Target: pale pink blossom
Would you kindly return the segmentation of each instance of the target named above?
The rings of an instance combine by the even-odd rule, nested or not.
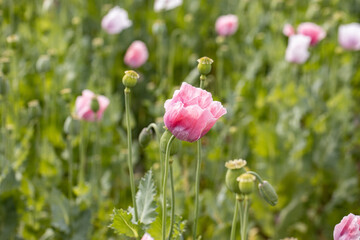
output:
[[[129,20],[127,11],[117,6],[116,6],[110,10],[103,18],[101,24],[102,28],[108,33],[111,34],[115,34],[119,33],[123,30],[130,27],[132,25],[132,21],[130,20]]]
[[[303,35],[307,36],[311,38],[311,46],[313,46],[326,37],[326,33],[323,29],[323,28],[313,23],[309,22],[305,22],[300,24],[297,29],[297,33]]]
[[[164,105],[165,109],[164,122],[169,131],[177,138],[184,141],[192,142],[196,141],[205,135],[210,130],[217,120],[227,112],[220,102],[212,100],[212,94],[203,89],[194,87],[191,85],[184,82],[181,86],[180,90],[176,90],[173,95],[173,98],[166,101]]]
[[[146,233],[145,233],[141,239],[142,240],[154,240],[154,238],[152,238],[150,234]]]
[[[294,27],[290,24],[285,24],[283,28],[283,34],[288,37],[289,37],[295,34],[295,32]]]
[[[336,225],[334,229],[333,236],[334,240],[359,240],[360,238],[360,216],[355,215],[351,213],[350,214],[344,217],[343,218],[340,223]]]
[[[338,39],[340,44],[344,49],[353,50],[360,50],[360,24],[358,23],[350,23],[352,24],[342,25],[339,28],[338,35]]]
[[[163,10],[170,10],[175,8],[181,5],[182,5],[183,1],[181,0],[155,0],[154,6],[154,10],[155,12],[159,12]]]
[[[137,40],[138,41],[134,41],[129,47],[126,52],[124,59],[125,64],[133,68],[137,68],[143,65],[147,60],[149,55],[148,50],[144,42]]]
[[[225,15],[221,16],[216,20],[215,27],[217,34],[221,36],[228,36],[232,35],[237,31],[238,27],[238,18],[236,15],[228,14],[230,15]]]
[[[92,122],[93,121],[98,121],[102,119],[104,111],[108,106],[110,102],[108,98],[104,96],[100,95],[95,95],[92,91],[88,90],[83,90],[82,95],[77,97],[75,104],[75,109],[77,117],[78,117],[83,120]],[[98,101],[98,111],[96,112],[93,111],[91,105],[92,105],[92,101]]]
[[[286,61],[294,63],[303,63],[307,60],[310,55],[308,51],[309,46],[311,41],[310,37],[302,35],[294,35],[290,36],[287,48],[285,57]]]

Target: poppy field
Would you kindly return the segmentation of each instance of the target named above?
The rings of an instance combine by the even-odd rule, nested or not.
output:
[[[360,240],[360,1],[282,0],[206,0],[125,0],[121,1],[105,0],[83,1],[79,0],[0,0],[1,39],[0,44],[0,240],[85,240],[89,239],[160,240],[268,240]]]

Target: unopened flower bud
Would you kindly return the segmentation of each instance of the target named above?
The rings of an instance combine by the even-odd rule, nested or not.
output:
[[[91,102],[91,109],[94,113],[98,112],[98,111],[100,107],[97,97],[94,97]]]
[[[242,193],[246,195],[247,195],[253,192],[254,187],[254,183],[256,179],[256,177],[251,174],[247,173],[245,173],[240,176],[240,177],[237,178],[239,188],[241,192]]]
[[[241,193],[239,188],[238,183],[236,179],[242,174],[246,172],[246,171],[244,168],[246,164],[246,161],[241,159],[236,159],[238,160],[232,160],[225,163],[226,168],[228,169],[226,175],[225,182],[228,189],[234,193],[240,194]]]
[[[211,65],[213,62],[213,60],[207,57],[203,57],[197,60],[198,62],[198,67],[197,65],[198,70],[201,75],[206,75],[210,73],[211,69]]]
[[[122,80],[123,83],[125,87],[134,87],[136,85],[138,78],[139,80],[139,76],[135,71],[131,70],[127,70],[129,71],[125,71],[125,74]]]
[[[143,148],[147,147],[150,142],[152,138],[153,133],[151,129],[149,128],[143,128],[139,135],[139,140],[138,138],[140,146]]]
[[[50,57],[47,55],[44,55],[40,56],[36,63],[36,70],[40,73],[44,73],[49,71],[50,69]]]
[[[258,186],[260,194],[263,199],[272,206],[274,206],[276,205],[278,201],[278,197],[276,192],[274,188],[273,188],[271,184],[266,181],[263,181],[261,184],[260,182]]]

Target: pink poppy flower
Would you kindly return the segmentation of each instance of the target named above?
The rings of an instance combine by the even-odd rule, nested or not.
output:
[[[283,34],[288,37],[289,37],[295,34],[295,31],[292,25],[290,24],[285,24],[283,28]]]
[[[104,112],[105,110],[108,106],[110,102],[108,98],[104,96],[100,95],[95,95],[92,91],[88,90],[84,90],[82,93],[82,96],[78,96],[75,103],[75,108],[76,114],[80,119],[91,122],[101,120]],[[96,112],[93,111],[92,108],[93,101],[97,101],[96,100],[98,101],[98,111]]]
[[[294,63],[302,63],[306,62],[306,61],[310,55],[308,51],[309,46],[311,41],[310,37],[302,35],[292,35],[294,36],[290,36],[288,45],[286,50],[286,54],[285,57],[286,61]]]
[[[232,35],[237,31],[238,27],[238,17],[235,15],[230,14],[228,15],[220,16],[216,21],[215,28],[218,35],[223,36],[228,36]]]
[[[159,12],[163,10],[170,10],[175,8],[181,5],[183,1],[181,0],[155,0],[154,6],[154,10],[155,12]]]
[[[150,234],[146,233],[145,233],[141,239],[142,240],[154,240],[154,238],[152,238]]]
[[[220,102],[216,101],[213,101],[211,93],[199,88],[194,87],[184,82],[181,86],[180,90],[175,91],[172,99],[167,100],[164,105],[165,109],[164,122],[169,131],[177,138],[183,141],[193,142],[196,141],[202,137],[210,130],[217,120],[227,112]]]
[[[338,39],[340,44],[344,49],[353,50],[360,50],[360,24],[358,23],[350,23],[352,24],[342,25],[339,28],[338,35]]]
[[[132,25],[132,21],[130,20],[129,20],[127,11],[117,6],[109,10],[108,14],[103,17],[101,24],[102,28],[109,34],[115,34],[119,33],[123,30],[130,27]]]
[[[351,213],[350,214],[344,217],[343,218],[340,223],[336,225],[334,229],[333,236],[334,240],[359,240],[360,238],[360,216],[355,215]]]
[[[309,22],[305,22],[300,24],[297,29],[298,33],[309,37],[311,38],[311,46],[313,46],[317,44],[320,41],[325,38],[326,34],[326,32],[319,26],[313,23]]]
[[[137,40],[132,43],[127,50],[124,59],[125,64],[133,68],[137,68],[143,65],[147,60],[149,55],[148,50],[145,44],[141,41]]]

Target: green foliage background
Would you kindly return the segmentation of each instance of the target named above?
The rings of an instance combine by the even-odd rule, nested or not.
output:
[[[227,108],[228,112],[203,139],[203,157],[201,189],[201,205],[199,231],[205,239],[229,239],[233,208],[235,197],[224,187],[225,161],[238,158],[246,159],[249,166],[274,185],[279,195],[279,205],[271,208],[254,193],[250,214],[250,239],[280,239],[286,237],[296,237],[300,239],[331,239],[334,226],[348,213],[359,214],[360,186],[359,172],[360,146],[360,53],[344,51],[337,42],[337,31],[340,24],[360,22],[360,1],[280,0],[265,1],[259,0],[199,0],[185,1],[181,7],[162,13],[153,12],[153,1],[139,0],[110,1],[54,0],[49,10],[44,10],[42,1],[16,0],[0,0],[1,38],[0,42],[1,86],[0,205],[0,239],[117,239],[115,233],[109,227],[113,207],[127,209],[131,202],[126,155],[126,131],[124,123],[124,109],[122,77],[127,68],[123,62],[125,51],[133,40],[143,40],[151,53],[148,62],[138,70],[142,80],[134,87],[132,98],[135,174],[137,184],[148,169],[152,168],[158,185],[159,173],[158,145],[154,140],[146,150],[138,147],[137,134],[152,121],[161,124],[164,112],[163,103],[184,80],[198,86],[197,59],[205,55],[214,59],[213,70],[205,88]],[[182,143],[174,157],[176,200],[176,214],[187,220],[185,239],[191,239],[195,180],[195,144]],[[310,50],[311,56],[305,64],[297,66],[284,61],[287,38],[281,34],[284,23],[296,25],[307,21],[315,22],[326,29],[327,37]],[[100,124],[73,121],[63,129],[66,118],[74,112],[74,100],[86,88],[109,97],[111,102]],[[101,18],[116,4],[126,9],[134,25],[117,35],[108,35],[100,27]],[[214,26],[217,16],[230,13],[239,16],[239,28],[235,35],[224,40],[216,36]],[[87,159],[87,186],[78,185],[77,177],[82,145]],[[73,191],[69,184],[69,159],[73,159]],[[164,24],[163,35],[154,29],[154,24]],[[50,58],[40,67],[39,58],[44,55]],[[72,89],[70,94],[63,94],[66,88]]]

